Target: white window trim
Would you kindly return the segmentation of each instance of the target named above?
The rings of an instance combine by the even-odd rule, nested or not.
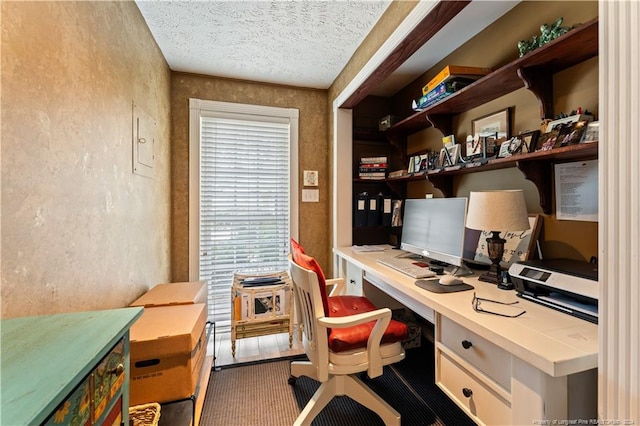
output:
[[[289,233],[292,238],[298,239],[299,218],[298,181],[298,121],[299,113],[298,109],[263,106],[215,101],[190,98],[189,103],[190,114],[189,119],[189,281],[199,281],[200,226],[200,116],[214,111],[218,113],[231,113],[248,114],[256,116],[277,117],[286,118],[290,120],[290,223]]]

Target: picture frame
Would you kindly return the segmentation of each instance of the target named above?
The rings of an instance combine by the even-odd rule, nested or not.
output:
[[[558,138],[559,132],[558,130],[553,130],[553,131],[541,134],[537,144],[537,148],[536,151],[544,151],[553,149],[555,145]]]
[[[508,139],[511,137],[510,114],[510,108],[504,109],[476,119],[472,120],[472,134],[475,139],[476,135],[481,136],[489,134],[497,133],[496,138],[498,140],[502,138]]]
[[[577,122],[566,124],[560,127],[558,137],[556,141],[555,147],[561,147],[573,144],[579,143],[587,127],[587,121],[583,120]]]
[[[418,170],[415,171],[419,172],[423,172],[427,170],[428,170],[428,154],[426,153],[418,156],[420,160]]]
[[[513,155],[511,146],[515,143],[515,139],[518,137],[514,137],[510,139],[503,142],[500,146],[497,156],[499,158],[504,158],[509,157]]]
[[[467,158],[472,158],[481,157],[483,154],[483,146],[482,141],[479,136],[468,135],[466,141],[466,146],[465,153]]]
[[[530,260],[536,258],[536,246],[542,227],[543,221],[540,214],[529,214],[529,219],[530,229],[525,231],[509,232],[509,231],[501,233],[501,237],[507,241],[504,246],[504,254],[501,262],[501,266],[506,269],[513,263],[520,261]],[[490,265],[491,263],[488,254],[486,239],[492,235],[492,231],[484,231],[472,230],[466,227],[465,232],[464,252],[463,257],[476,263]]]
[[[522,148],[521,153],[525,154],[526,153],[535,152],[537,143],[540,135],[540,130],[533,130],[535,131],[522,132],[519,136],[522,140]]]
[[[455,145],[455,137],[452,133],[451,135],[444,136],[442,139],[443,145],[445,147],[447,147]]]
[[[493,157],[496,153],[496,146],[498,139],[497,134],[499,133],[496,132],[492,133],[488,133],[480,135],[479,136],[481,142],[482,148],[482,158],[488,158]]]
[[[594,121],[588,123],[582,139],[579,143],[588,143],[595,142],[599,141],[599,121]]]

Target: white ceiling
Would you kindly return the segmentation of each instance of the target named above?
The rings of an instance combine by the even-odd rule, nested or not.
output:
[[[391,0],[182,0],[171,1],[135,0],[171,70],[260,82],[324,89],[329,87],[389,5]],[[444,27],[431,41],[427,43],[387,79],[373,94],[384,96],[390,96],[438,62],[445,56],[515,6],[519,1],[511,0],[489,1],[474,1]]]
[[[389,5],[391,0],[307,1],[159,1],[137,0],[136,2],[164,56],[172,70],[263,82],[324,89],[328,88]]]

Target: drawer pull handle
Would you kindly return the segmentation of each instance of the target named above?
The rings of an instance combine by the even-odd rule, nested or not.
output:
[[[351,284],[355,284],[355,280],[351,279],[350,282]]]
[[[472,342],[471,342],[467,340],[463,340],[461,343],[464,349],[468,349],[473,346]]]
[[[470,398],[472,396],[473,392],[471,389],[467,388],[463,388],[462,390],[463,394],[466,398]]]

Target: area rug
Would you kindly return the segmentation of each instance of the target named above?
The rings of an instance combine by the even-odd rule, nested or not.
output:
[[[318,387],[319,383],[306,377],[300,377],[293,386],[288,384],[290,360],[285,360],[228,368],[212,373],[202,413],[200,425],[205,426],[223,425],[234,426],[284,426],[292,424]],[[374,379],[364,379],[365,383],[400,413],[403,425],[475,425],[433,382],[433,358],[426,350],[407,350],[407,357],[404,361],[384,368],[384,375]],[[333,399],[315,419],[312,426],[330,426],[385,425],[376,414],[347,397],[339,397]]]

